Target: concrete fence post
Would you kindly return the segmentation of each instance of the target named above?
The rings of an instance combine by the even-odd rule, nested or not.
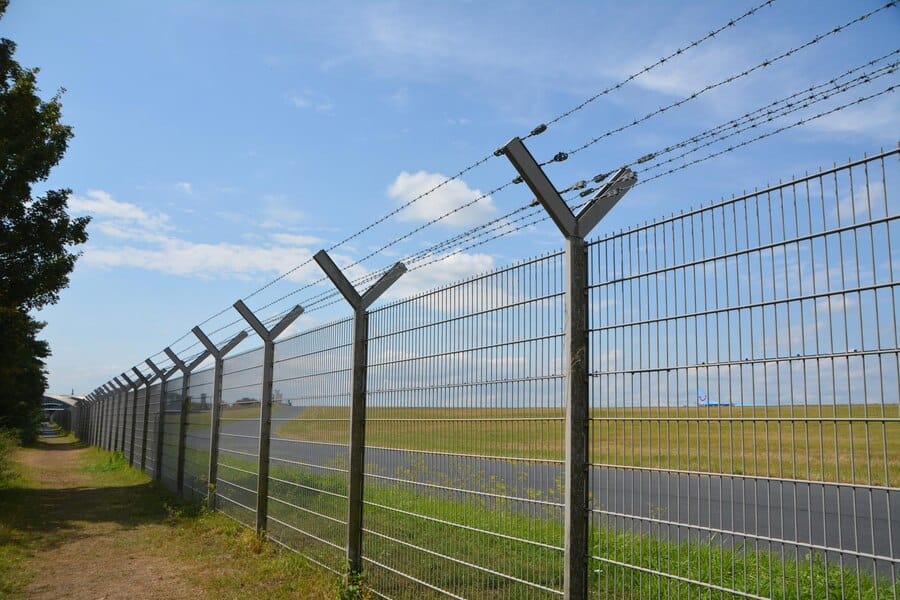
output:
[[[263,360],[263,375],[259,422],[260,424],[258,448],[256,531],[258,535],[265,535],[268,515],[268,482],[271,427],[271,410],[274,363],[274,346],[276,338],[303,313],[303,308],[297,305],[282,318],[272,329],[268,329],[240,299],[233,306],[254,330],[263,342],[264,353]]]
[[[183,489],[186,447],[186,434],[187,422],[191,404],[191,399],[188,393],[190,384],[190,376],[192,371],[210,355],[206,349],[188,364],[184,363],[170,348],[165,348],[165,352],[182,374],[181,406],[179,424],[176,488],[179,495],[183,495]]]
[[[582,600],[588,597],[590,508],[589,503],[589,428],[590,416],[588,286],[588,264],[585,237],[636,182],[636,175],[627,168],[620,169],[576,215],[569,207],[520,139],[514,138],[498,152],[505,155],[555,223],[565,238],[565,348],[564,363],[567,367],[565,388],[566,422],[565,446],[564,491],[564,596],[570,600]]]
[[[313,257],[354,311],[351,376],[351,409],[350,416],[348,513],[347,556],[350,572],[359,574],[362,570],[362,540],[363,518],[366,404],[368,351],[368,307],[407,271],[406,266],[401,262],[396,263],[361,296],[324,249]]]

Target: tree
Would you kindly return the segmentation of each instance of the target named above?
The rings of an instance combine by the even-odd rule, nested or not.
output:
[[[73,135],[71,127],[61,123],[61,89],[47,102],[39,97],[37,83],[38,68],[22,68],[14,58],[16,44],[10,40],[0,37],[0,331],[4,346],[0,358],[0,426],[16,427],[27,436],[33,432],[46,382],[43,359],[49,355],[49,346],[36,338],[43,325],[27,313],[58,301],[60,291],[68,285],[68,277],[79,255],[70,249],[87,241],[88,217],[72,218],[66,213],[69,189],[50,190],[38,197],[32,197],[32,185],[47,179],[51,170],[62,158]],[[0,20],[6,10],[9,0],[0,0]]]

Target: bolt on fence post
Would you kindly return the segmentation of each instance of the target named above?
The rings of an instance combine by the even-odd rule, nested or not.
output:
[[[214,359],[214,376],[209,445],[209,458],[207,484],[208,489],[207,504],[209,508],[214,509],[217,480],[217,471],[220,419],[224,357],[248,336],[247,331],[241,331],[219,349],[197,325],[191,330]]]
[[[182,371],[182,385],[178,448],[176,488],[179,495],[183,495],[183,486],[186,448],[186,430],[191,400],[188,394],[191,372],[210,355],[206,349],[201,353],[189,364],[185,364],[170,348],[165,348],[165,352],[178,369]]]
[[[303,313],[304,309],[298,304],[282,318],[270,331],[240,299],[233,306],[261,338],[264,347],[262,392],[260,408],[260,429],[258,451],[256,531],[257,535],[264,535],[267,527],[268,505],[268,484],[271,420],[271,406],[274,369],[274,340],[295,320]]]
[[[154,371],[149,376],[144,374],[134,366],[133,370],[135,374],[141,381],[145,387],[142,427],[141,438],[141,452],[140,471],[145,472],[149,412],[149,403],[151,386],[157,376]]]
[[[128,450],[128,457],[129,465],[133,466],[134,435],[136,426],[136,422],[135,418],[136,414],[138,392],[141,382],[137,379],[133,381],[128,377],[126,373],[122,373],[122,376],[129,385],[133,392],[133,400],[131,410],[130,432]],[[127,419],[128,413],[127,409],[123,421],[123,426],[128,429],[128,424]],[[126,390],[125,397],[125,403],[126,407],[128,403],[128,393]],[[123,428],[123,454],[125,453],[124,430]]]
[[[160,394],[159,407],[157,415],[157,435],[154,460],[155,462],[154,479],[160,482],[162,475],[163,449],[164,442],[165,420],[165,407],[167,398],[167,383],[170,376],[178,370],[178,366],[173,366],[170,370],[166,371],[158,368],[152,360],[148,358],[146,362],[150,367],[156,376],[160,378]]]
[[[568,600],[582,600],[588,597],[588,579],[590,512],[589,499],[589,429],[590,415],[588,287],[588,263],[585,237],[636,182],[636,176],[629,168],[620,169],[576,215],[571,210],[520,139],[516,136],[499,151],[505,155],[566,238],[565,331],[565,364],[567,368],[565,390],[566,418],[564,484],[565,491],[564,594]]]
[[[367,375],[368,307],[407,271],[406,266],[401,262],[397,263],[361,296],[324,249],[313,256],[321,268],[351,306],[354,312],[354,328],[352,348],[350,436],[350,460],[349,471],[347,557],[351,573],[360,573],[362,569],[362,547],[365,438]]]

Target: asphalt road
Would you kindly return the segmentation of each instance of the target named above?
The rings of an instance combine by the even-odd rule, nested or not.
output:
[[[862,568],[870,570],[874,559],[879,570],[885,573],[900,556],[900,490],[723,475],[706,475],[647,471],[625,468],[592,468],[590,480],[595,519],[622,531],[650,533],[672,540],[713,540],[726,545],[744,545],[752,549],[782,552],[789,558],[807,553],[809,549],[830,550],[829,559],[840,558],[834,550],[842,549],[845,565],[855,565],[858,558]],[[530,499],[557,500],[564,467],[558,462],[463,457],[402,450],[366,448],[366,470],[369,484],[389,483],[380,477],[391,477],[455,488],[501,494],[513,498],[504,508],[562,519],[562,508],[534,504]],[[273,466],[281,459],[306,463],[310,472],[329,472],[315,467],[346,465],[348,449],[344,445],[283,440],[277,437],[278,420],[274,422],[270,454]],[[222,422],[219,448],[255,455],[258,450],[258,423],[254,421]],[[277,419],[296,418],[302,408],[278,406],[272,415]],[[188,446],[208,450],[208,433],[189,435]],[[253,495],[233,489],[242,503],[253,506]],[[466,497],[469,493],[448,491],[444,495]]]

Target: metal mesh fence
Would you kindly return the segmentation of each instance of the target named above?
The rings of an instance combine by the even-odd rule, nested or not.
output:
[[[493,597],[535,598],[559,595],[561,589],[562,515],[559,494],[564,410],[559,393],[563,376],[559,359],[563,320],[560,305],[562,278],[561,255],[552,254],[382,308],[370,316],[364,545],[364,556],[373,589],[391,598],[417,598],[447,595],[476,596],[489,589]]]
[[[184,435],[185,441],[183,494],[196,501],[204,500],[207,496],[207,484],[209,463],[212,386],[214,372],[212,368],[191,372],[188,391],[189,404]]]
[[[146,431],[147,431],[145,466],[145,471],[150,477],[155,477],[156,470],[157,445],[159,421],[161,416],[160,405],[160,401],[161,383],[155,383],[150,386],[149,407],[149,413]]]
[[[218,463],[217,499],[219,509],[250,527],[254,527],[257,499],[257,490],[260,402],[262,378],[262,349],[256,349],[226,359],[223,368],[222,401]]]
[[[629,594],[675,597],[720,591],[755,597],[876,597],[875,579],[887,576],[895,598],[899,542],[900,394],[898,387],[898,255],[890,240],[900,234],[896,202],[898,179],[896,156],[884,156],[779,185],[612,236],[590,246],[591,281],[592,405],[591,437],[596,593],[601,597]]]
[[[164,485],[173,491],[177,491],[178,452],[180,423],[182,377],[178,376],[168,380],[165,397],[161,401],[163,411],[161,419],[163,424],[161,480]]]
[[[289,547],[300,548],[307,557],[336,572],[343,570],[346,535],[350,348],[352,332],[350,319],[323,326],[279,342],[275,345],[275,356],[270,457],[268,531],[270,538]]]
[[[589,595],[600,598],[895,598],[900,595],[896,572],[900,558],[900,254],[891,243],[900,233],[898,149],[621,232],[588,244],[589,437],[589,551],[574,558],[589,566]],[[566,416],[566,262],[563,253],[553,253],[377,308],[369,313],[363,511],[363,564],[373,595],[386,598],[538,598],[564,596]],[[347,319],[316,327],[275,344],[267,529],[269,538],[334,571],[343,572],[347,553],[353,320]],[[256,526],[263,355],[261,348],[224,359],[216,508],[249,527]],[[186,431],[184,496],[206,497],[213,370],[192,373]],[[155,474],[157,427],[164,425],[161,472],[165,486],[177,488],[182,378],[173,378],[163,400],[158,383],[151,388],[146,467]],[[126,437],[124,396],[120,391],[98,406],[95,423],[108,448],[121,448]]]

